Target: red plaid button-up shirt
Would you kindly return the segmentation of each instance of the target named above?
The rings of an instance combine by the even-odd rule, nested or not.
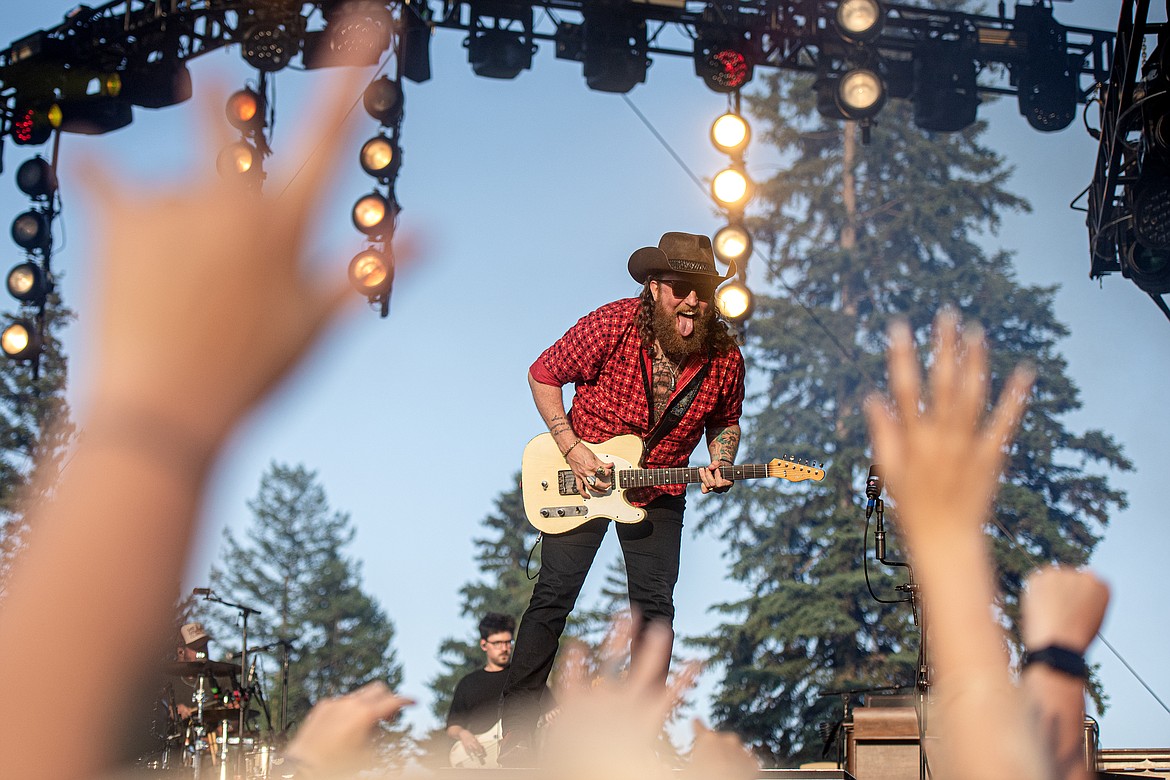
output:
[[[635,322],[640,303],[636,297],[608,303],[583,317],[529,367],[532,377],[539,383],[559,387],[572,382],[576,391],[568,415],[575,434],[589,443],[598,443],[622,434],[636,434],[644,440],[654,432],[650,424],[650,393],[651,359],[642,344]],[[684,392],[691,397],[679,402],[687,407],[681,418],[643,457],[644,468],[684,467],[704,432],[738,424],[744,396],[744,361],[738,348],[711,356],[704,353],[693,353],[683,365],[671,399]],[[664,493],[680,496],[685,490],[685,484],[630,490],[625,497],[638,506]],[[706,363],[710,366],[696,389],[688,386]]]

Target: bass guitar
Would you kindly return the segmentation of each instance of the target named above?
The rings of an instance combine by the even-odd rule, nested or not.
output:
[[[530,523],[543,533],[554,534],[567,532],[594,518],[604,518],[623,523],[637,523],[644,519],[645,511],[629,503],[623,495],[628,489],[701,482],[700,468],[689,467],[644,469],[637,466],[642,456],[642,440],[634,435],[622,435],[597,444],[583,442],[602,462],[614,465],[614,480],[609,489],[600,494],[593,492],[587,500],[578,493],[575,476],[567,464],[551,434],[546,433],[533,438],[525,448],[522,460],[521,484],[525,513]],[[725,478],[735,480],[774,477],[794,482],[824,479],[824,470],[811,464],[777,458],[766,464],[746,464],[720,467]]]

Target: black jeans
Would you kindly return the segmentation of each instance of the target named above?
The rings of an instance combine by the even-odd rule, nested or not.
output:
[[[531,736],[541,711],[541,698],[552,669],[560,637],[610,522],[604,519],[594,519],[565,534],[545,535],[542,542],[540,573],[528,607],[521,620],[501,699],[501,713],[505,733],[512,731],[524,737]],[[616,524],[625,562],[631,604],[640,612],[643,626],[652,621],[671,626],[675,614],[673,592],[678,576],[685,496],[662,496],[646,505],[647,516],[643,521],[633,524]]]

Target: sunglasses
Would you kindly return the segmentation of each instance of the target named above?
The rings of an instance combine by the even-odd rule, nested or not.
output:
[[[673,279],[658,279],[658,283],[669,287],[674,297],[681,299],[685,299],[693,292],[697,293],[697,297],[701,300],[709,300],[713,295],[718,283],[713,281],[709,282],[705,281],[697,282]]]

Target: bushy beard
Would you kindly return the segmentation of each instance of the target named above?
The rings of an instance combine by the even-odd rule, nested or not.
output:
[[[691,335],[685,338],[679,334],[676,325],[676,312],[668,311],[660,298],[655,302],[653,317],[653,331],[661,347],[674,362],[680,363],[691,354],[708,347],[711,338],[714,315],[714,308],[710,306],[704,315],[699,309],[693,319],[693,329]]]

